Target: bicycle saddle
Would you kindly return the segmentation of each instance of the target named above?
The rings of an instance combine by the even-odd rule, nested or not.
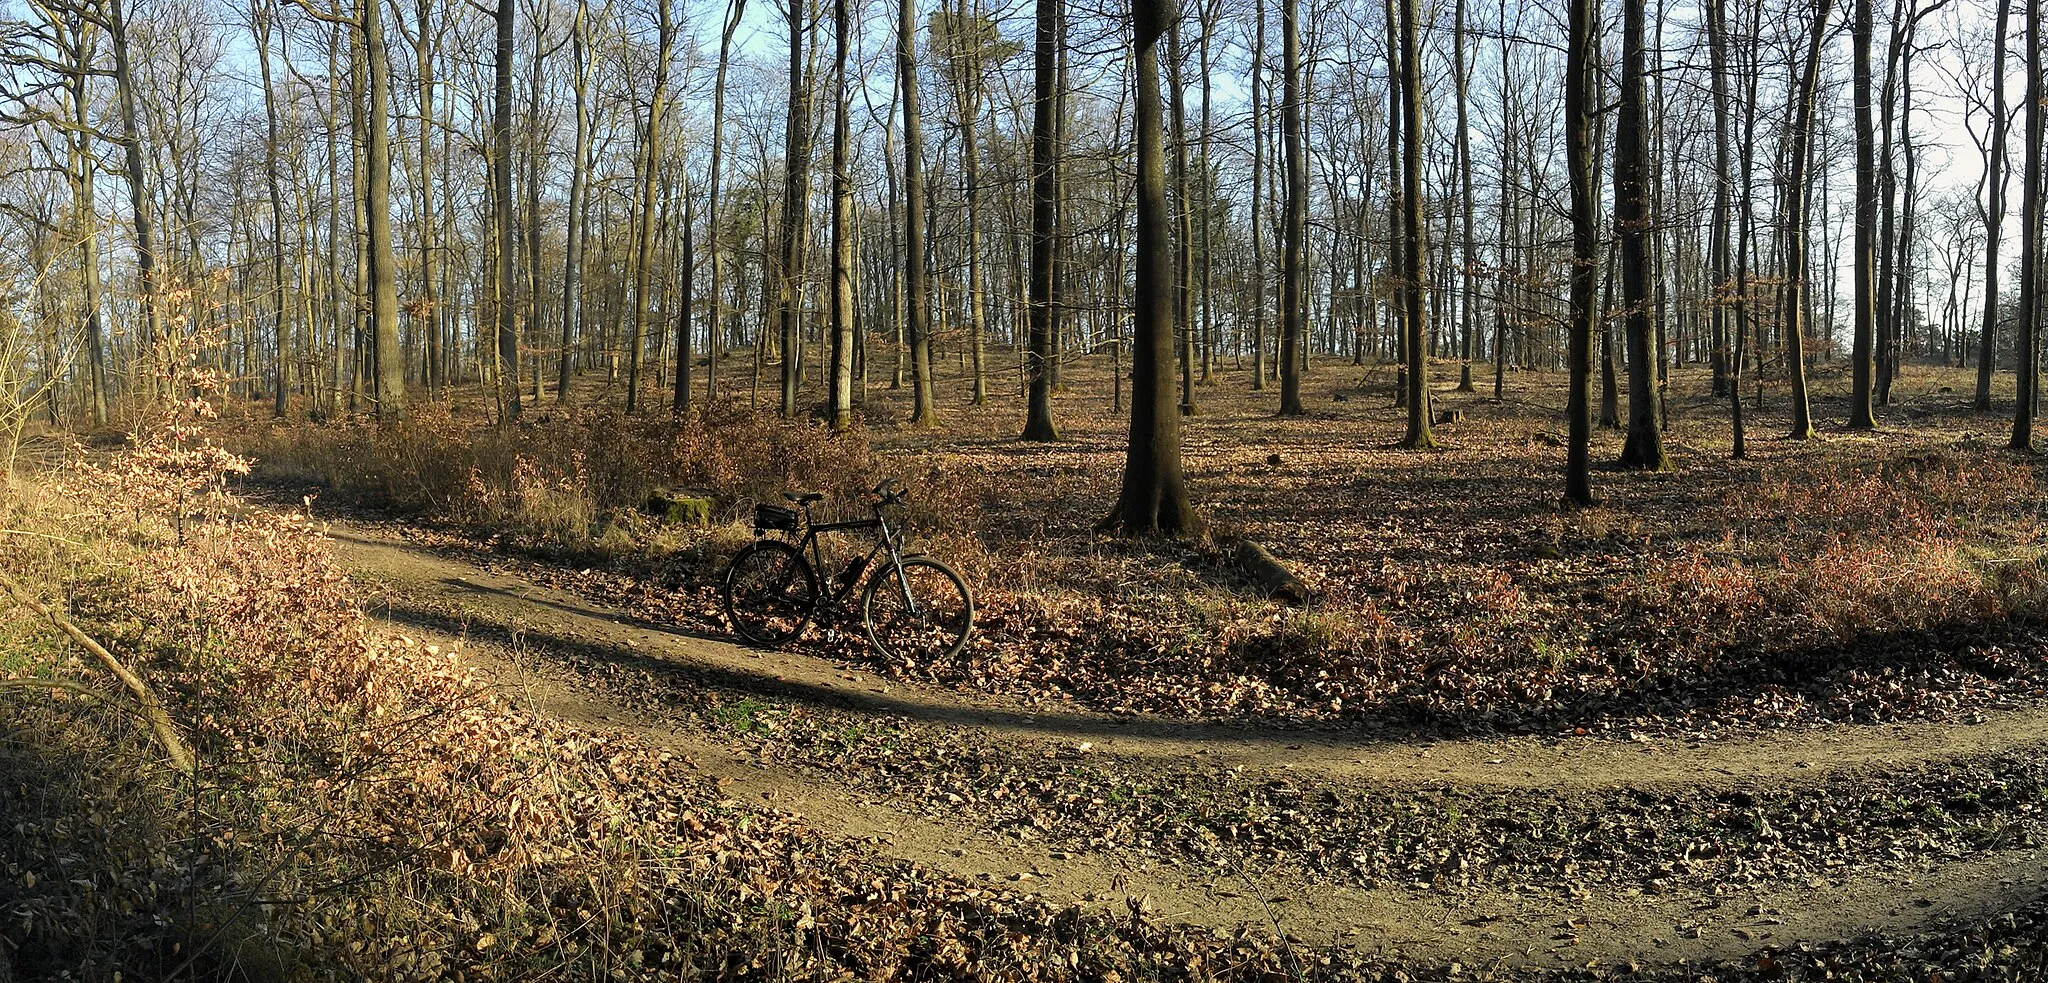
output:
[[[820,501],[826,496],[822,494],[813,492],[795,493],[785,492],[782,496],[787,500],[799,504],[807,504]]]

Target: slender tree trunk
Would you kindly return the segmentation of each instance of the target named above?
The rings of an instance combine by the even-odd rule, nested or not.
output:
[[[1283,51],[1281,123],[1285,178],[1284,202],[1282,219],[1283,259],[1281,295],[1281,335],[1277,366],[1281,383],[1280,416],[1305,415],[1301,394],[1301,350],[1305,341],[1307,169],[1303,130],[1302,72],[1299,33],[1299,0],[1281,0]],[[1133,0],[1145,4],[1152,0]]]
[[[633,312],[626,356],[627,363],[626,412],[631,413],[637,409],[640,370],[649,318],[655,256],[656,190],[657,172],[663,165],[662,141],[669,69],[673,56],[674,31],[669,0],[655,0],[657,23],[657,44],[647,112],[640,134],[637,219],[636,226],[637,257],[635,262]],[[791,80],[794,94],[802,89],[794,72]],[[789,207],[796,208],[797,197],[791,196]]]
[[[1710,299],[1713,325],[1715,396],[1730,396],[1734,420],[1740,420],[1739,361],[1730,357],[1731,332],[1728,314],[1738,301],[1730,295],[1732,288],[1728,237],[1733,199],[1731,158],[1732,124],[1729,104],[1725,0],[1705,0],[1706,29],[1708,33],[1714,119],[1715,185],[1710,248],[1713,281]],[[1741,337],[1741,323],[1737,318],[1732,332],[1736,340]],[[1741,457],[1739,438],[1736,456]]]
[[[1475,232],[1474,197],[1468,111],[1468,92],[1471,68],[1466,51],[1466,0],[1455,0],[1454,11],[1453,50],[1456,60],[1456,147],[1462,226],[1462,248],[1460,282],[1460,392],[1475,392],[1471,366],[1477,295],[1477,249]]]
[[[434,34],[429,30],[434,21],[430,0],[417,0],[414,48],[418,106],[414,217],[418,242],[420,289],[418,327],[425,337],[426,359],[422,378],[430,401],[444,396],[446,380],[442,342],[443,313],[435,276],[435,220],[432,202],[431,131],[435,118],[434,105],[435,80],[433,76]]]
[[[1201,6],[1200,26],[1202,32],[1198,46],[1202,93],[1199,144],[1200,171],[1196,183],[1199,194],[1199,236],[1200,380],[1205,385],[1212,381],[1215,353],[1215,332],[1212,291],[1214,267],[1215,235],[1212,227],[1215,193],[1215,170],[1212,158],[1212,117],[1213,95],[1211,53],[1211,41],[1221,10],[1220,0],[1205,0]]]
[[[1423,212],[1421,146],[1424,139],[1420,108],[1422,94],[1419,40],[1418,0],[1401,0],[1400,42],[1401,80],[1403,212],[1402,247],[1406,363],[1407,367],[1408,429],[1401,446],[1412,450],[1435,447],[1431,426],[1431,413],[1425,333],[1427,322],[1425,278],[1427,267],[1422,216]]]
[[[707,410],[717,394],[719,360],[722,353],[721,327],[725,301],[722,203],[725,100],[732,42],[744,12],[745,0],[729,0],[727,16],[721,38],[713,96],[713,131],[710,151],[707,228],[710,269],[709,282],[710,302],[707,309],[706,349],[707,367],[705,394]]]
[[[1252,144],[1253,149],[1251,202],[1249,207],[1254,269],[1250,270],[1253,330],[1252,342],[1253,368],[1251,388],[1256,391],[1266,389],[1267,270],[1268,263],[1262,218],[1265,211],[1266,127],[1262,97],[1265,75],[1265,0],[1252,0],[1255,19],[1252,76],[1250,83]]]
[[[1792,384],[1792,439],[1801,440],[1813,437],[1804,365],[1805,303],[1807,256],[1807,177],[1811,164],[1811,139],[1821,57],[1832,0],[1820,0],[1814,11],[1809,45],[1790,117],[1791,148],[1788,154],[1788,174],[1784,184],[1783,207],[1785,282],[1782,321],[1785,338],[1787,370]],[[1867,418],[1870,410],[1866,375],[1859,411]],[[1869,300],[1859,291],[1858,304]]]
[[[75,127],[67,130],[67,164],[73,192],[73,236],[77,246],[86,333],[89,417],[94,428],[106,426],[109,416],[106,363],[106,334],[103,322],[98,217],[95,193],[97,161],[87,128],[90,117],[92,78],[86,70],[88,57],[85,39],[78,34],[68,34],[77,56],[73,71],[65,80]],[[284,391],[284,380],[279,380],[279,393]]]
[[[1190,198],[1188,146],[1184,95],[1183,66],[1185,61],[1180,29],[1183,13],[1178,8],[1169,12],[1167,84],[1169,95],[1170,128],[1173,147],[1172,173],[1175,228],[1174,296],[1176,343],[1180,372],[1180,413],[1191,416],[1200,412],[1194,394],[1196,359],[1193,314],[1192,208]]]
[[[680,304],[675,320],[676,344],[672,414],[679,419],[690,412],[694,362],[693,346],[696,266],[695,230],[696,218],[695,212],[696,196],[690,193],[686,171],[682,191],[684,207],[681,249],[679,296]]]
[[[1056,167],[1060,148],[1056,145],[1057,27],[1060,0],[1037,0],[1034,54],[1033,126],[1030,159],[1032,206],[1030,265],[1029,347],[1026,360],[1027,416],[1022,438],[1031,441],[1054,441],[1059,437],[1052,415],[1050,378],[1047,371],[1056,316],[1055,241],[1057,237]]]
[[[903,105],[905,265],[903,284],[906,303],[904,330],[910,351],[913,394],[912,425],[922,427],[934,426],[939,422],[933,392],[926,281],[927,263],[925,240],[925,186],[922,164],[923,141],[916,75],[915,34],[915,0],[900,0],[896,57],[898,81]]]
[[[1984,311],[1978,350],[1976,386],[1972,408],[1982,413],[1992,410],[1991,385],[1996,349],[2000,269],[2000,248],[2007,197],[2006,145],[2008,129],[2004,82],[2011,3],[1999,0],[1997,7],[1991,79],[1992,112],[1990,122],[1991,146],[1985,160],[1986,186],[1984,287],[1985,291]]]
[[[1597,426],[1603,429],[1620,430],[1618,382],[1614,352],[1612,323],[1614,310],[1613,301],[1617,269],[1616,255],[1618,240],[1610,239],[1605,263],[1599,275],[1601,290],[1598,312],[1599,357],[1601,380],[1601,401]]]
[[[257,51],[264,100],[266,127],[265,160],[270,213],[273,334],[276,356],[274,379],[274,416],[282,420],[288,413],[287,398],[290,382],[288,370],[290,342],[285,314],[283,214],[279,152],[280,138],[276,96],[270,57],[271,31],[275,9],[264,0],[256,0],[251,9],[251,24]]]
[[[781,228],[777,303],[781,340],[780,413],[786,420],[797,416],[802,378],[802,317],[807,256],[805,231],[809,220],[811,136],[811,81],[805,73],[805,0],[789,0],[789,104],[785,135],[785,182]]]
[[[571,384],[575,348],[583,331],[583,307],[582,302],[586,230],[581,218],[584,214],[590,158],[591,126],[589,100],[590,67],[589,58],[590,13],[587,0],[579,0],[571,29],[572,80],[575,126],[566,221],[562,301],[561,350],[557,368],[557,402],[566,402]]]
[[[2031,451],[2038,377],[2038,344],[2041,309],[2039,295],[2043,271],[2042,248],[2044,164],[2044,109],[2044,71],[2041,26],[2041,0],[2026,0],[2027,92],[2025,105],[2026,141],[2022,185],[2021,253],[2016,358],[2017,386],[2011,448]]]
[[[512,170],[513,110],[512,77],[517,6],[514,0],[499,0],[495,11],[494,120],[491,148],[491,174],[496,243],[493,309],[496,345],[493,369],[503,423],[517,420],[520,414],[518,327],[514,306],[515,284]]]
[[[136,84],[131,62],[124,0],[109,0],[110,35],[114,58],[114,78],[123,127],[120,143],[123,149],[130,197],[131,222],[135,236],[136,263],[142,301],[143,329],[138,348],[137,387],[143,397],[153,397],[159,394],[157,379],[162,370],[156,363],[161,321],[160,299],[162,286],[157,269],[157,246],[153,216],[153,194],[144,162],[143,137],[138,118]]]
[[[831,191],[833,203],[829,314],[831,329],[831,365],[827,415],[830,428],[841,431],[852,424],[852,380],[854,345],[852,256],[853,238],[853,197],[850,179],[850,130],[847,65],[851,19],[847,0],[834,0],[835,35],[833,91],[835,105],[833,138]]]

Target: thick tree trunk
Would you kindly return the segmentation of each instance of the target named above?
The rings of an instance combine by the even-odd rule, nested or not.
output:
[[[360,8],[369,90],[366,149],[366,202],[371,330],[375,352],[378,420],[388,425],[402,419],[406,415],[405,362],[399,343],[397,284],[398,275],[391,218],[390,77],[388,57],[382,26],[382,0],[364,0]]]
[[[1655,393],[1656,303],[1652,248],[1656,218],[1652,210],[1650,118],[1645,82],[1647,72],[1644,40],[1646,13],[1640,4],[1627,4],[1624,11],[1623,68],[1613,164],[1613,190],[1627,356],[1629,395],[1628,432],[1621,458],[1623,467],[1662,471],[1670,466],[1662,444],[1659,408]]]
[[[1104,525],[1125,536],[1188,535],[1197,531],[1182,469],[1179,414],[1174,401],[1173,359],[1174,327],[1172,292],[1174,281],[1167,196],[1158,48],[1168,14],[1166,0],[1132,0],[1134,28],[1137,231],[1132,409],[1127,456],[1118,502]],[[1290,11],[1297,0],[1288,0]]]
[[[1425,336],[1427,317],[1424,277],[1427,269],[1423,223],[1421,144],[1424,138],[1420,108],[1422,94],[1420,58],[1418,0],[1401,0],[1400,37],[1402,142],[1402,250],[1404,305],[1404,343],[1407,377],[1408,427],[1400,446],[1410,449],[1434,448]]]
[[[1593,115],[1599,96],[1597,71],[1598,0],[1573,0],[1569,9],[1565,107],[1565,135],[1573,230],[1573,259],[1570,275],[1571,316],[1568,338],[1567,449],[1565,501],[1583,507],[1595,503],[1590,484],[1590,443],[1592,427],[1591,384],[1598,256],[1599,238],[1593,157]]]
[[[1854,318],[1852,346],[1852,389],[1847,426],[1854,430],[1874,429],[1873,399],[1875,348],[1878,310],[1876,301],[1877,229],[1879,213],[1871,63],[1874,0],[1854,0],[1852,97],[1854,101],[1856,140],[1856,226],[1854,234]],[[1800,418],[1806,414],[1796,391],[1793,437],[1802,438],[1812,435],[1810,424],[1802,427]]]

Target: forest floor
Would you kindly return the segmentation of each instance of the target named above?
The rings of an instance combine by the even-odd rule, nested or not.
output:
[[[1514,879],[1447,885],[1426,850],[1413,874],[1359,880],[1329,868],[1328,852],[1403,849],[1346,820],[1359,811],[1413,816],[1453,850],[1462,834],[1487,839],[1531,816],[1582,814],[1634,801],[1673,824],[1741,802],[1752,822],[1797,827],[1817,802],[1897,791],[1920,798],[1935,781],[1957,793],[2014,778],[2014,763],[2037,755],[2048,731],[2048,707],[2003,711],[1974,726],[1907,724],[1775,732],[1706,743],[1658,737],[1635,742],[1509,737],[1392,744],[1338,734],[1059,708],[881,677],[803,655],[755,650],[661,626],[532,581],[502,560],[410,545],[375,528],[341,525],[332,530],[346,566],[371,585],[370,612],[396,629],[456,647],[490,672],[505,698],[585,729],[622,732],[679,754],[739,800],[795,814],[851,849],[873,851],[973,881],[1004,883],[1064,903],[1118,907],[1135,897],[1162,918],[1224,929],[1267,925],[1311,949],[1338,947],[1428,965],[1567,967],[1711,963],[1870,933],[1915,933],[2002,913],[2040,896],[2048,866],[2030,830],[2006,843],[1948,843],[1930,850],[1901,850],[1887,816],[1873,832],[1851,819],[1829,822],[1863,847],[1824,857],[1773,856],[1776,847],[1725,844],[1773,871],[1728,879],[1682,871],[1687,857],[1657,854],[1656,814],[1608,819],[1641,826],[1604,845],[1559,835],[1553,850],[1594,852],[1575,870],[1540,860]],[[1126,805],[1100,796],[1148,798],[1144,831],[1033,815],[1060,794],[1083,795],[1108,813]],[[1229,822],[1262,824],[1280,844],[1229,845],[1211,831],[1223,810],[1265,800],[1272,817],[1243,813]],[[1616,877],[1602,870],[1618,848],[1648,868],[1675,864],[1668,877]]]
[[[910,429],[904,392],[874,387],[860,428],[841,436],[745,414],[745,375],[724,378],[738,404],[684,425],[608,413],[602,380],[502,431],[474,390],[394,431],[346,423],[271,423],[233,403],[206,430],[254,459],[248,522],[186,524],[182,491],[145,508],[128,485],[169,465],[84,477],[37,538],[11,540],[16,568],[47,541],[91,540],[117,575],[80,617],[172,680],[172,702],[215,756],[256,768],[215,779],[223,804],[254,788],[264,829],[294,828],[271,811],[348,792],[346,838],[296,849],[367,869],[334,883],[418,882],[384,939],[357,923],[391,906],[372,897],[276,913],[276,931],[354,924],[366,966],[403,958],[425,978],[460,962],[465,977],[635,975],[671,959],[732,977],[1427,979],[2039,979],[2048,968],[2048,639],[2040,461],[2003,450],[2007,421],[1968,410],[1968,372],[1916,366],[1876,431],[1786,442],[1783,393],[1750,410],[1749,458],[1730,462],[1725,408],[1696,368],[1673,375],[1668,473],[1596,472],[1597,509],[1562,509],[1559,378],[1510,372],[1505,394],[1438,392],[1439,450],[1401,452],[1388,368],[1324,362],[1305,381],[1309,417],[1280,420],[1236,368],[1221,370],[1186,427],[1189,481],[1212,540],[1124,543],[1093,531],[1114,497],[1124,438],[1105,365],[1079,362],[1056,406],[1062,441],[1024,445],[1014,377],[973,408],[961,377],[942,378],[942,428]],[[822,487],[842,509],[883,474],[906,480],[916,544],[964,570],[981,607],[976,638],[956,659],[881,661],[848,623],[827,623],[781,651],[733,645],[714,598],[722,558],[747,540],[750,505],[789,488]],[[1217,542],[1237,535],[1265,544],[1313,589],[1308,605],[1281,604],[1243,577]],[[638,508],[657,484],[715,497],[709,526],[663,524]],[[1840,419],[1842,378],[1817,376],[1817,419]],[[295,679],[354,682],[307,709]],[[368,740],[335,716],[392,721],[401,735]],[[0,783],[44,784],[0,754]],[[1599,432],[1595,460],[1618,454],[1620,433]],[[219,692],[256,692],[223,710]]]
[[[1103,366],[1078,365],[1057,408],[1063,441],[1023,445],[1015,378],[985,408],[961,405],[964,378],[943,380],[943,428],[909,429],[904,392],[871,389],[861,447],[836,474],[830,449],[783,468],[782,485],[827,484],[844,499],[875,474],[901,474],[917,496],[923,545],[966,571],[982,607],[976,643],[943,664],[876,663],[850,625],[828,625],[783,653],[729,644],[712,599],[717,558],[743,540],[748,495],[722,498],[719,524],[678,544],[660,534],[554,541],[516,523],[393,520],[389,478],[384,510],[323,506],[348,566],[372,588],[371,612],[400,631],[464,644],[514,703],[676,751],[740,799],[796,814],[845,846],[1065,902],[1144,905],[1166,919],[1222,929],[1263,926],[1304,947],[1440,968],[1724,967],[1771,976],[1797,954],[1933,952],[1997,968],[2039,958],[2039,942],[2000,954],[1986,926],[2044,905],[2048,662],[2038,608],[2046,590],[2037,462],[2002,451],[2008,422],[1968,411],[1969,373],[1921,366],[1902,377],[1879,430],[1788,443],[1781,391],[1749,411],[1749,457],[1730,462],[1725,407],[1694,368],[1673,377],[1668,473],[1597,472],[1598,509],[1561,509],[1560,379],[1513,372],[1498,403],[1482,365],[1478,393],[1437,392],[1436,410],[1460,410],[1433,452],[1400,452],[1389,368],[1324,362],[1306,379],[1310,415],[1281,420],[1238,370],[1220,370],[1185,429],[1190,486],[1211,529],[1271,547],[1316,593],[1305,610],[1266,600],[1208,544],[1121,544],[1092,532],[1114,496],[1123,436]],[[1816,418],[1840,418],[1843,378],[1816,378]],[[548,437],[522,451],[535,473],[564,475]],[[1617,456],[1621,434],[1600,431],[1595,461]]]

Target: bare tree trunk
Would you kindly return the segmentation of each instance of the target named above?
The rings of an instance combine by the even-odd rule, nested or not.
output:
[[[1132,414],[1126,463],[1117,505],[1103,525],[1127,536],[1194,534],[1197,526],[1182,471],[1179,415],[1174,400],[1173,360],[1174,328],[1172,292],[1174,281],[1164,155],[1158,48],[1168,15],[1165,0],[1131,0],[1134,26],[1137,235],[1135,291]],[[1287,0],[1290,12],[1298,0]]]
[[[1594,502],[1590,482],[1591,392],[1592,353],[1595,318],[1595,271],[1598,261],[1598,236],[1592,140],[1592,115],[1599,100],[1597,71],[1598,0],[1573,0],[1570,9],[1566,75],[1565,128],[1573,229],[1573,261],[1570,273],[1571,315],[1567,357],[1569,372],[1567,403],[1568,432],[1565,501],[1586,507]]]
[[[1460,278],[1460,378],[1458,392],[1475,392],[1471,368],[1473,352],[1474,314],[1477,297],[1477,262],[1471,153],[1469,133],[1468,94],[1471,66],[1466,53],[1466,0],[1455,0],[1453,46],[1456,62],[1456,148],[1462,224],[1462,250]]]
[[[2038,376],[2039,294],[2043,271],[2041,234],[2043,229],[2044,137],[2044,71],[2041,31],[2041,0],[2027,0],[2026,25],[2027,48],[2026,143],[2022,188],[2021,254],[2018,315],[2019,323],[2016,341],[2016,401],[2011,446],[2015,450],[2031,450]]]
[[[915,0],[900,0],[896,57],[898,82],[903,106],[904,154],[904,278],[905,307],[904,330],[910,350],[913,393],[912,425],[923,427],[935,426],[939,421],[932,386],[926,276],[928,260],[925,249],[925,188],[922,164],[922,133],[916,77],[915,36]]]
[[[2006,144],[2008,129],[2004,84],[2010,5],[2002,0],[1997,5],[1991,80],[1992,113],[1990,118],[1991,148],[1985,159],[1986,183],[1986,239],[1984,272],[1985,298],[1977,361],[1977,377],[1973,408],[1983,413],[1993,409],[1990,392],[1996,348],[1998,312],[1999,259],[2001,235],[2007,201]]]
[[[1281,383],[1280,416],[1305,415],[1300,390],[1301,362],[1300,352],[1305,340],[1306,221],[1308,181],[1303,129],[1302,71],[1299,36],[1299,0],[1282,0],[1283,57],[1281,123],[1285,178],[1282,238],[1281,335],[1277,364]]]
[[[575,127],[566,218],[562,303],[561,350],[557,367],[557,402],[567,402],[572,378],[574,350],[583,331],[583,287],[587,229],[582,219],[587,210],[585,201],[590,163],[591,126],[589,100],[591,66],[589,61],[590,13],[587,0],[579,0],[570,33]]]
[[[502,422],[512,422],[520,416],[518,329],[513,303],[515,290],[512,167],[513,110],[512,79],[516,12],[516,0],[499,0],[495,11],[494,114],[491,161],[496,242],[494,311],[496,350],[494,372]]]
[[[1034,100],[1030,169],[1032,208],[1030,267],[1029,348],[1027,356],[1027,421],[1021,438],[1033,441],[1052,441],[1060,438],[1052,414],[1048,364],[1051,354],[1051,337],[1056,328],[1055,242],[1058,232],[1056,217],[1056,164],[1060,149],[1056,144],[1057,30],[1060,0],[1037,0],[1034,54]]]
[[[1807,439],[1813,436],[1804,370],[1805,293],[1807,260],[1807,175],[1811,165],[1811,138],[1821,56],[1832,0],[1820,0],[1814,11],[1809,45],[1790,119],[1791,148],[1788,157],[1789,172],[1784,185],[1783,208],[1785,282],[1782,321],[1785,338],[1787,370],[1792,383],[1792,439]],[[1870,395],[1867,387],[1857,405],[1867,419]],[[1859,292],[1859,305],[1869,299]]]
[[[123,0],[109,0],[109,33],[115,61],[114,77],[123,127],[121,142],[125,157],[138,274],[142,296],[143,331],[139,346],[136,376],[141,396],[152,397],[158,394],[156,379],[162,368],[154,364],[161,327],[160,295],[162,287],[157,270],[157,247],[153,217],[153,194],[145,166],[125,11]]]
[[[1402,249],[1404,304],[1404,344],[1407,369],[1408,429],[1401,446],[1412,450],[1435,447],[1431,426],[1427,358],[1424,335],[1427,321],[1424,277],[1427,269],[1424,251],[1421,146],[1424,136],[1421,123],[1420,103],[1422,95],[1417,0],[1401,0],[1400,33],[1402,142]]]
[[[1215,243],[1215,234],[1212,228],[1216,182],[1212,152],[1212,117],[1213,95],[1211,53],[1214,30],[1221,15],[1221,0],[1206,0],[1201,5],[1199,51],[1202,93],[1202,108],[1200,122],[1200,169],[1197,184],[1200,202],[1199,238],[1200,248],[1199,268],[1200,346],[1200,381],[1205,385],[1212,381],[1215,353],[1215,331],[1212,293]]]
[[[676,345],[672,414],[679,419],[689,413],[691,406],[692,373],[694,368],[693,344],[696,266],[695,231],[695,213],[696,197],[689,193],[687,171],[682,176],[684,207],[680,265],[679,306],[675,319]]]
[[[102,284],[100,274],[98,212],[95,198],[97,157],[92,149],[89,128],[92,80],[87,42],[83,32],[59,29],[73,57],[64,82],[70,102],[73,125],[66,130],[67,174],[73,194],[72,210],[73,218],[72,234],[77,245],[86,332],[89,418],[94,428],[105,426],[109,415],[106,364],[106,341],[102,310]]]
[[[382,23],[382,0],[363,0],[360,9],[369,91],[365,160],[367,168],[366,201],[371,329],[376,361],[377,418],[387,425],[402,419],[406,415],[405,364],[399,341],[396,263],[390,201],[391,165],[389,107],[390,73]]]
[[[264,0],[255,0],[250,10],[253,39],[256,46],[265,108],[266,130],[265,158],[272,244],[271,264],[273,315],[272,329],[276,354],[273,382],[275,388],[273,415],[281,420],[288,415],[287,395],[289,387],[289,338],[285,313],[283,217],[279,148],[280,138],[276,96],[271,67],[270,40],[275,9]]]
[[[800,336],[806,259],[804,232],[808,221],[810,182],[810,81],[805,74],[805,0],[788,0],[790,98],[785,134],[785,185],[782,211],[777,304],[781,335],[780,414],[786,419],[797,416],[802,373]]]
[[[1874,0],[1855,0],[1853,35],[1854,61],[1852,93],[1855,111],[1857,179],[1854,245],[1854,331],[1852,343],[1852,390],[1847,427],[1853,430],[1874,429],[1873,398],[1875,346],[1877,325],[1876,284],[1876,229],[1879,213],[1872,100],[1871,42]],[[1802,393],[1795,392],[1795,422],[1792,436],[1801,440],[1811,435],[1811,426],[1801,426],[1804,414]]]
[[[634,283],[634,309],[627,354],[626,413],[636,410],[639,385],[639,372],[649,316],[654,261],[656,172],[663,166],[662,136],[669,69],[673,57],[674,29],[669,0],[656,0],[657,46],[648,112],[641,133],[638,216],[636,228],[637,242]]]
[[[429,400],[441,398],[445,394],[446,374],[442,341],[445,317],[437,290],[435,270],[435,217],[432,203],[431,132],[435,120],[434,105],[435,80],[432,73],[435,35],[429,30],[434,21],[430,0],[417,0],[413,39],[418,105],[414,216],[419,257],[420,297],[416,322],[425,336],[426,357],[423,377]]]
[[[1266,389],[1267,259],[1262,218],[1265,210],[1264,180],[1267,156],[1262,94],[1265,75],[1265,0],[1254,0],[1253,7],[1256,20],[1251,87],[1251,121],[1253,154],[1251,203],[1249,208],[1253,256],[1251,276],[1253,304],[1253,371],[1251,388],[1256,391]]]
[[[729,0],[729,8],[721,38],[713,98],[713,124],[708,181],[708,245],[710,268],[706,342],[707,374],[705,391],[707,407],[716,399],[724,304],[724,273],[722,199],[725,98],[732,43],[745,8],[745,0]]]
[[[1662,471],[1670,466],[1662,445],[1659,409],[1655,395],[1656,301],[1651,239],[1657,219],[1652,210],[1650,123],[1645,84],[1647,71],[1644,44],[1645,12],[1640,4],[1628,4],[1624,13],[1623,67],[1614,159],[1614,192],[1619,267],[1622,286],[1629,389],[1628,434],[1620,460],[1624,467]]]
[[[847,0],[834,0],[835,38],[833,91],[835,104],[831,191],[833,204],[830,283],[831,369],[828,403],[828,423],[833,430],[843,430],[852,424],[852,381],[854,338],[852,263],[853,231],[853,199],[850,181],[850,132],[847,65],[851,20]]]
[[[1183,74],[1184,56],[1180,29],[1183,13],[1177,8],[1169,12],[1168,38],[1169,60],[1167,71],[1171,136],[1173,147],[1172,173],[1175,228],[1174,298],[1176,343],[1180,372],[1180,413],[1195,416],[1199,411],[1194,395],[1195,345],[1192,303],[1192,217],[1188,172],[1189,168]]]

